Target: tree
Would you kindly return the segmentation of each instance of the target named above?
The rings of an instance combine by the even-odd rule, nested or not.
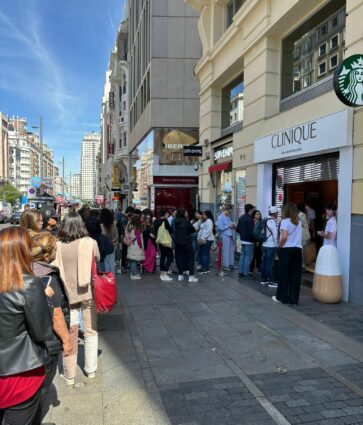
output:
[[[0,200],[4,200],[12,204],[15,204],[17,200],[20,200],[21,194],[14,186],[9,183],[5,183],[4,185],[0,187]]]

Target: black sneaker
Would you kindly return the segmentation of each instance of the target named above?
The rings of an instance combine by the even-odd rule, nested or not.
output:
[[[241,273],[238,273],[238,277],[243,278],[245,277],[245,275]]]

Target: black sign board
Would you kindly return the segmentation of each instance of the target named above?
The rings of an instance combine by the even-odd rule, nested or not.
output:
[[[183,155],[186,156],[193,156],[198,157],[202,156],[202,147],[200,146],[184,146],[183,149]]]

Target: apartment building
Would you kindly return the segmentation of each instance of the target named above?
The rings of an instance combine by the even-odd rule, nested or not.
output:
[[[83,138],[81,145],[81,198],[88,201],[93,202],[95,201],[96,192],[97,184],[97,163],[96,159],[100,148],[100,134],[93,132],[91,133],[86,133]]]
[[[200,138],[206,142],[200,176],[200,194],[203,207],[218,210],[220,206],[227,202],[233,205],[236,217],[241,215],[246,202],[255,204],[265,216],[269,205],[283,206],[287,201],[301,202],[311,199],[316,209],[318,228],[324,226],[321,215],[325,202],[336,202],[338,206],[338,248],[344,283],[344,299],[363,304],[363,291],[360,278],[363,268],[359,253],[359,245],[363,237],[363,111],[361,107],[348,107],[338,99],[333,87],[334,73],[344,59],[363,52],[363,34],[362,30],[363,2],[355,0],[294,0],[290,1],[270,0],[233,0],[222,2],[194,0],[186,0],[200,14],[199,31],[204,53],[195,70],[200,86]],[[243,120],[231,125],[227,108],[239,87],[244,94]],[[363,59],[356,59],[351,65],[356,71],[355,92],[356,104],[362,104]]]
[[[132,165],[131,182],[134,204],[157,210],[162,206],[170,208],[184,206],[191,210],[197,205],[198,177],[196,170],[197,157],[184,156],[182,148],[199,143],[199,106],[198,85],[194,75],[194,68],[201,55],[201,45],[198,38],[198,15],[190,6],[179,0],[143,0],[127,2],[129,22],[128,31],[129,95],[129,152],[137,160]]]
[[[103,195],[107,206],[111,208],[116,208],[117,203],[120,201],[124,203],[125,208],[129,201],[129,187],[130,161],[128,153],[128,139],[129,135],[128,122],[128,66],[127,59],[128,37],[128,22],[125,15],[123,20],[120,25],[117,33],[115,45],[111,53],[109,64],[105,76],[104,92],[102,100],[100,125],[101,129],[101,140],[100,151],[98,161],[99,166],[98,181],[98,194]]]
[[[8,131],[8,118],[6,114],[0,112],[0,183],[8,182],[9,178],[9,152]]]
[[[81,197],[81,175],[79,174],[72,174],[71,181],[71,187],[70,191],[72,198],[76,199],[80,199]]]

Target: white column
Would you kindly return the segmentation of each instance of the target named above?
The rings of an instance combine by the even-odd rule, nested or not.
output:
[[[257,200],[256,198],[257,203],[256,207],[261,211],[263,217],[266,217],[268,213],[268,209],[272,204],[272,197],[273,183],[272,168],[273,170],[272,164],[269,163],[265,164],[258,164],[257,167]]]
[[[349,281],[350,259],[350,247],[351,225],[352,193],[352,175],[353,153],[353,147],[350,146],[340,148],[339,167],[338,192],[337,228],[337,247],[339,255],[343,279],[343,299],[347,301],[349,300]]]

